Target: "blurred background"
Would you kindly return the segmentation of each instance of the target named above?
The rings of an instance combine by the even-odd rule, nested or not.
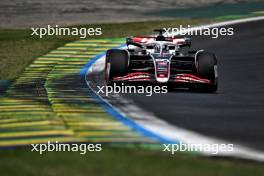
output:
[[[15,0],[11,1],[7,0],[2,0],[0,3],[0,25],[3,27],[13,27],[38,26],[50,24],[69,25],[77,24],[121,22],[136,21],[142,21],[158,19],[181,17],[201,17],[201,13],[206,17],[205,11],[212,11],[211,15],[223,15],[231,12],[240,15],[251,10],[252,8],[257,9],[264,5],[260,3],[251,3],[258,1],[254,0],[149,0],[145,1],[137,0],[132,1],[130,0],[111,0],[113,1],[101,0],[94,1],[88,0],[48,0],[44,1],[38,0]],[[186,8],[197,8],[195,9],[190,9],[186,11]],[[244,4],[247,2],[251,2],[248,4]],[[205,8],[198,8],[200,7],[207,7]],[[169,10],[169,12],[163,12]]]

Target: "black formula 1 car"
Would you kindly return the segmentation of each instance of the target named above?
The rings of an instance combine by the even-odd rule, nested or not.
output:
[[[218,83],[217,66],[217,60],[215,54],[202,50],[198,50],[192,51],[189,49],[191,45],[191,38],[172,36],[168,37],[163,35],[165,31],[161,29],[153,31],[160,33],[158,35],[150,36],[131,37],[126,39],[127,47],[122,49],[111,49],[106,52],[105,75],[107,83],[120,82],[149,82],[165,84],[175,87],[184,87],[193,88],[209,92],[216,92]]]

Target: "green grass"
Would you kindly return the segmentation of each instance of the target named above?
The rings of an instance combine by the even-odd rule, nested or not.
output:
[[[24,70],[24,68],[32,62],[34,58],[38,57],[47,53],[51,50],[63,45],[68,42],[76,40],[80,40],[77,36],[49,37],[51,36],[40,39],[35,36],[30,35],[32,31],[29,29],[0,29],[0,80],[12,80],[18,77],[20,73]],[[176,27],[181,24],[192,24],[205,23],[211,20],[171,20],[167,21],[156,21],[144,22],[130,23],[108,24],[87,25],[79,26],[74,27],[102,27],[103,35],[96,37],[88,37],[91,38],[101,38],[124,37],[134,35],[148,34],[152,32],[154,28],[171,27]]]
[[[130,176],[141,175],[162,176],[160,175],[173,176],[177,175],[184,176],[210,176],[214,175],[225,176],[244,176],[255,175],[259,176],[264,175],[264,168],[262,164],[256,163],[233,161],[209,159],[201,158],[197,156],[191,156],[179,154],[173,156],[166,153],[152,151],[148,151],[141,149],[135,150],[118,148],[106,147],[100,152],[93,152],[82,155],[72,152],[51,152],[41,155],[36,152],[31,152],[30,148],[26,148],[13,150],[4,150],[0,151],[1,160],[0,161],[0,171],[1,175],[8,175],[33,176],[37,175],[42,176],[53,176],[57,175],[70,176],[74,175],[79,176],[85,176],[89,175],[96,176],[112,176],[123,175]]]

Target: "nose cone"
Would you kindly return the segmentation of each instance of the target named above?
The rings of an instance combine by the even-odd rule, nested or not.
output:
[[[166,59],[157,60],[159,59],[155,60],[155,73],[156,81],[161,83],[165,83],[169,81],[170,73],[170,61]]]

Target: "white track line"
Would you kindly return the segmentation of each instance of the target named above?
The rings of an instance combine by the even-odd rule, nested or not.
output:
[[[176,143],[180,141],[184,143],[191,144],[226,144],[229,142],[215,138],[213,138],[179,127],[172,125],[161,119],[160,119],[150,112],[148,112],[139,107],[131,100],[123,97],[119,95],[110,95],[109,97],[105,97],[99,94],[103,101],[110,105],[116,110],[126,117],[131,119],[135,122],[140,126],[153,133],[167,140],[172,141]],[[234,144],[234,151],[230,152],[224,152],[220,151],[216,156],[227,156],[248,159],[259,161],[264,161],[264,152],[253,149],[236,144]],[[264,17],[255,17],[253,18],[243,19],[224,22],[200,26],[190,29],[192,30],[215,27],[224,26],[235,24],[244,23],[253,21],[264,20]],[[97,73],[102,73],[104,67],[105,55],[103,57],[97,60],[87,71],[87,77],[88,75],[92,76]],[[93,90],[92,82],[86,79],[87,85]],[[211,152],[201,152],[202,155],[212,156]],[[93,92],[96,93],[96,91]]]

